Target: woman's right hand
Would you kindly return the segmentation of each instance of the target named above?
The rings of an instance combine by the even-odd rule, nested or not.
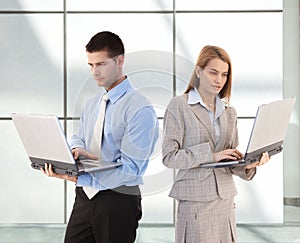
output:
[[[236,149],[228,149],[215,153],[213,153],[213,158],[215,162],[221,161],[224,160],[239,160],[243,158],[243,154],[239,151]]]

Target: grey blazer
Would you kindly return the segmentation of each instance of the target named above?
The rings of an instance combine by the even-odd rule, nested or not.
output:
[[[213,161],[212,153],[231,148],[236,148],[238,144],[237,119],[237,115],[235,109],[231,107],[226,107],[220,118],[220,137],[218,142],[216,142],[215,135],[208,113],[199,103],[192,105],[187,103],[188,94],[184,94],[173,98],[170,102],[165,113],[164,120],[164,137],[162,149],[163,162],[167,167],[172,168],[179,169],[173,186],[170,193],[170,196],[179,200],[200,201],[206,202],[220,198],[227,199],[235,196],[237,192],[232,176],[234,174],[246,180],[251,180],[256,173],[256,169],[245,170],[244,167],[223,168],[215,169],[205,169],[199,167],[201,163],[209,162]]]

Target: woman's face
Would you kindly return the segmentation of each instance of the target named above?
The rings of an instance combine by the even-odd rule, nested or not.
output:
[[[227,80],[228,73],[229,71],[229,67],[228,63],[225,62],[218,58],[216,58],[209,61],[204,69],[203,69],[198,66],[196,68],[196,74],[200,81],[198,90],[205,95],[217,95],[221,91]]]

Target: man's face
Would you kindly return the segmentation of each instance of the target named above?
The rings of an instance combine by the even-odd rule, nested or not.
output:
[[[122,68],[124,60],[124,56],[122,55],[113,58],[109,58],[107,51],[99,51],[97,52],[92,52],[94,53],[87,52],[88,65],[89,64],[90,65],[92,74],[98,85],[98,86],[103,87],[108,90],[110,90],[113,86],[113,85],[117,80],[121,78],[122,74]]]

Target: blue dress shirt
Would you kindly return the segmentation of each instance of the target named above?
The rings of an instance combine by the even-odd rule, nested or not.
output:
[[[158,135],[158,122],[157,117],[153,108],[149,101],[141,94],[132,87],[128,79],[127,79],[112,89],[107,94],[109,98],[107,103],[102,138],[102,158],[106,161],[120,161],[124,164],[117,168],[87,174],[79,175],[77,182],[77,186],[86,186],[95,188],[101,190],[112,189],[121,186],[133,186],[142,184],[142,177],[147,167],[150,155],[153,151]],[[71,148],[81,147],[89,151],[91,140],[98,115],[102,96],[107,92],[104,89],[94,97],[88,101],[81,115],[80,124],[78,133],[71,138],[70,145]]]
[[[212,125],[213,125],[216,137],[216,141],[218,141],[220,136],[220,123],[219,118],[225,108],[225,106],[221,99],[219,95],[216,96],[216,104],[215,115],[211,110],[207,109],[207,108],[200,95],[197,89],[198,88],[194,88],[189,91],[188,100],[188,104],[194,104],[198,103],[206,109],[209,115]]]

